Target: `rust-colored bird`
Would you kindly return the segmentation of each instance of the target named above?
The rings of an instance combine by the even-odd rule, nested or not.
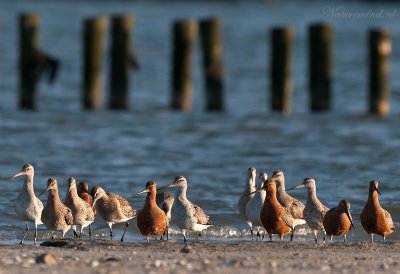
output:
[[[96,215],[96,209],[97,208],[93,207],[93,199],[89,192],[89,187],[87,182],[80,182],[77,187],[78,196],[91,206],[93,211],[94,215]],[[91,234],[92,236],[91,230],[91,226],[89,223],[89,239],[91,239]]]
[[[302,219],[295,219],[290,213],[289,209],[282,206],[277,199],[276,194],[276,182],[272,179],[267,179],[264,184],[263,188],[257,191],[266,191],[266,196],[260,215],[261,222],[269,235],[270,241],[272,241],[272,234],[278,234],[281,241],[285,235],[292,232],[291,237],[292,242],[294,233],[296,226],[306,222]]]
[[[352,226],[354,230],[355,229],[350,212],[350,202],[347,200],[341,200],[337,207],[332,208],[328,210],[323,219],[323,225],[327,235],[330,236],[330,240],[332,243],[333,236],[343,236],[345,243],[346,241],[346,236]]]
[[[77,188],[78,196],[82,199],[87,203],[92,206],[93,206],[93,199],[89,192],[89,187],[87,182],[80,182],[77,186]],[[95,214],[95,208],[93,208]]]
[[[137,225],[142,234],[149,243],[148,237],[162,237],[166,229],[168,224],[168,220],[166,215],[163,210],[158,207],[156,203],[156,191],[157,193],[156,183],[153,181],[148,181],[144,190],[137,194],[147,193],[145,203],[143,207],[137,214]]]
[[[374,234],[377,234],[383,237],[383,240],[385,240],[387,235],[391,234],[394,230],[394,224],[392,219],[390,213],[381,207],[379,202],[378,195],[382,194],[378,191],[378,181],[372,180],[369,184],[369,192],[368,199],[360,215],[361,224],[365,230],[371,237],[371,242],[373,242]]]

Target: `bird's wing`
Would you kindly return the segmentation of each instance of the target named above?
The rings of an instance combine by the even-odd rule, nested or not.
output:
[[[323,217],[324,215],[325,217],[325,215],[329,210],[329,208],[324,205],[320,202],[320,209]]]
[[[66,208],[65,220],[68,225],[73,225],[73,218],[72,211],[68,208],[66,206],[65,210]]]
[[[305,205],[301,202],[298,200],[293,198],[292,204],[296,206],[297,207],[301,207],[302,206],[304,210]]]
[[[281,218],[282,221],[291,228],[293,229],[294,219],[290,212],[290,209],[288,208],[283,208],[283,214]]]
[[[382,209],[384,213],[385,217],[386,221],[387,219],[388,224],[390,227],[391,228],[394,230],[394,225],[393,221],[389,212],[384,209]]]
[[[205,214],[205,212],[198,206],[192,203],[193,208],[196,219],[197,217],[197,222],[200,224],[206,225],[208,224],[209,216]]]
[[[164,201],[165,200],[169,198],[169,197],[173,197],[169,194],[170,193],[164,192],[160,193],[157,193],[156,198],[156,202],[158,206],[161,206]]]
[[[106,194],[111,198],[116,200],[119,202],[122,213],[127,217],[135,217],[137,213],[135,209],[131,206],[127,200],[121,196],[117,194],[109,192],[109,193]]]

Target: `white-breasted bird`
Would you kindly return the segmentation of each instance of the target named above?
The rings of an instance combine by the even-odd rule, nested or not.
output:
[[[37,226],[42,224],[41,218],[41,214],[44,206],[42,202],[37,198],[35,194],[33,185],[34,173],[34,168],[32,164],[25,164],[22,168],[20,172],[10,178],[13,178],[24,175],[26,176],[25,181],[20,192],[17,197],[14,204],[15,208],[16,214],[18,218],[25,222],[26,230],[20,243],[22,245],[29,230],[29,223],[33,223],[35,227],[34,240],[35,245],[37,238]]]

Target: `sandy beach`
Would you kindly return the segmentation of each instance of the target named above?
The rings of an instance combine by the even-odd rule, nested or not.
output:
[[[41,246],[23,245],[1,245],[0,273],[75,273],[152,273],[156,274],[177,273],[384,273],[400,273],[398,258],[400,254],[400,243],[396,242],[381,243],[357,242],[317,244],[309,242],[256,242],[246,241],[225,243],[202,241],[198,243],[187,245],[181,242],[152,242],[128,243],[113,242],[106,240],[74,240],[73,239],[44,242]]]

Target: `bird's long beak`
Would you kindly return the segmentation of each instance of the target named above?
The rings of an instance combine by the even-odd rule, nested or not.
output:
[[[379,193],[377,194],[381,195],[380,190],[379,192],[378,188],[375,188],[375,190]]]
[[[353,227],[354,230],[355,228],[354,223],[352,221],[351,215],[348,208],[344,205],[342,205],[342,208],[347,216],[350,222],[352,227]]]
[[[286,189],[286,191],[293,190],[293,189],[302,188],[306,186],[302,183],[303,184],[300,184],[296,186],[289,188]]]
[[[51,185],[48,186],[48,187],[41,192],[40,193],[38,196],[44,195],[43,194],[51,189]]]
[[[162,193],[163,193],[163,190],[170,188],[175,187],[175,186],[174,182],[171,183],[166,185],[162,187],[157,189],[157,192]]]
[[[145,189],[142,191],[137,193],[137,195],[143,194],[144,193],[148,193],[149,191],[149,189],[145,188],[147,189]]]
[[[95,203],[97,202],[98,198],[94,198],[96,199],[93,199],[92,208],[93,212],[95,208]]]
[[[266,190],[264,188],[260,188],[255,191],[251,192],[248,194],[244,194],[241,196],[249,196],[255,193],[256,193]]]
[[[354,230],[355,228],[355,227],[352,221],[352,219],[349,211],[346,207],[345,212],[345,213],[349,219],[352,227],[353,227]]]
[[[25,173],[23,173],[22,171],[8,178],[10,179],[20,176],[25,175]]]

